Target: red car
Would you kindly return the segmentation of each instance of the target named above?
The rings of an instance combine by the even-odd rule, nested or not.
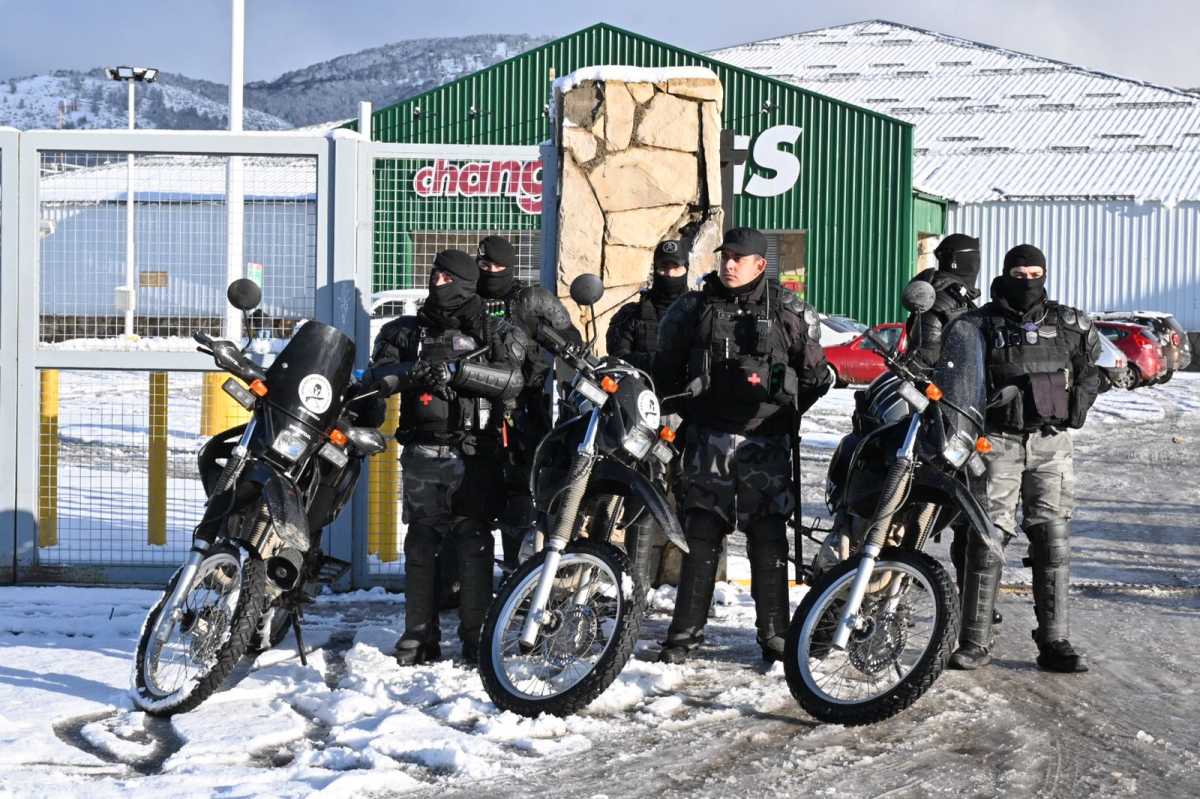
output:
[[[1098,320],[1094,322],[1099,332],[1111,341],[1127,356],[1129,372],[1128,383],[1129,388],[1145,384],[1158,378],[1164,373],[1166,367],[1161,346],[1152,331],[1138,324]],[[1114,379],[1114,383],[1121,384]]]
[[[825,348],[824,351],[835,377],[835,384],[840,387],[850,384],[867,384],[886,371],[886,366],[874,343],[863,334],[847,343]],[[880,341],[890,348],[894,347],[899,342],[898,352],[905,352],[907,342],[903,323],[882,323],[874,326],[870,329]]]

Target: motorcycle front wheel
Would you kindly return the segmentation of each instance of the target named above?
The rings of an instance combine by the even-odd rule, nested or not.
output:
[[[871,584],[879,589],[866,594],[858,615],[858,621],[844,650],[832,646],[833,637],[861,560],[857,557],[833,567],[818,577],[795,612],[787,636],[784,665],[787,682],[794,697],[808,713],[821,721],[850,726],[877,723],[911,706],[941,674],[957,638],[959,626],[958,598],[952,579],[938,561],[922,552],[886,547],[876,562]]]
[[[491,605],[480,639],[479,668],[485,689],[497,708],[533,718],[543,713],[564,717],[585,708],[615,680],[634,650],[645,609],[645,591],[636,581],[625,553],[610,544],[583,540],[572,542],[562,553],[546,609],[550,620],[542,625],[532,648],[524,649],[519,639],[547,557],[544,550],[525,562],[508,578]]]
[[[135,656],[131,692],[135,704],[150,715],[168,716],[194,709],[221,686],[250,646],[265,604],[266,569],[263,561],[246,557],[239,552],[226,550],[210,554],[202,560],[177,606],[166,607],[183,572],[176,572],[143,624]]]

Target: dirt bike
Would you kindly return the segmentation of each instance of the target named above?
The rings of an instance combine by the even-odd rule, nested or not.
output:
[[[650,513],[669,539],[686,553],[687,547],[679,522],[652,479],[652,463],[669,463],[675,456],[671,429],[661,427],[660,404],[649,375],[617,358],[595,358],[588,347],[573,346],[553,328],[541,326],[537,340],[575,371],[567,404],[576,411],[563,416],[537,446],[531,472],[531,490],[537,509],[550,521],[533,554],[508,577],[490,607],[480,640],[479,668],[486,691],[497,707],[525,716],[572,714],[588,705],[613,682],[631,656],[645,611],[646,591],[625,553],[610,541],[615,527],[628,528],[642,513]],[[571,295],[580,306],[592,307],[604,290],[595,275],[583,275],[571,284]]]
[[[351,383],[355,346],[347,336],[330,326],[312,320],[302,326],[265,372],[233,343],[194,333],[200,351],[212,355],[217,366],[231,374],[223,389],[252,415],[247,423],[212,438],[198,454],[201,476],[208,498],[185,563],[171,578],[143,624],[133,666],[131,693],[136,706],[155,716],[166,716],[193,709],[221,687],[243,655],[272,647],[294,629],[302,662],[305,656],[299,623],[304,607],[315,599],[322,585],[337,580],[351,564],[325,555],[320,548],[321,530],[335,519],[355,489],[363,459],[386,448],[379,430],[353,425],[355,402],[394,390],[393,386],[366,387]],[[250,280],[239,280],[229,286],[229,301],[246,314],[259,304],[262,291]]]
[[[790,691],[807,712],[820,720],[849,726],[879,722],[912,705],[939,677],[959,637],[959,600],[954,581],[940,563],[923,550],[932,533],[960,520],[999,554],[999,534],[973,492],[970,480],[982,480],[986,468],[981,455],[991,449],[984,433],[984,409],[1013,400],[1012,392],[1005,391],[985,405],[984,349],[978,329],[963,323],[949,326],[943,340],[943,365],[930,377],[898,358],[873,337],[890,370],[857,396],[853,431],[838,443],[827,474],[827,502],[834,517],[834,529],[813,561],[814,580],[792,619],[786,641],[785,672]],[[909,310],[920,314],[933,305],[933,287],[915,282],[903,299]]]

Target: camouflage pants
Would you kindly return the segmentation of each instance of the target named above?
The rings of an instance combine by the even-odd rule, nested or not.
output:
[[[403,519],[406,524],[418,523],[441,529],[447,529],[457,518],[452,509],[453,497],[462,485],[466,470],[465,458],[456,448],[413,444],[404,447],[400,460],[402,473]]]
[[[1024,434],[992,432],[987,436],[993,445],[993,451],[985,456],[987,467],[988,511],[994,523],[1008,540],[1014,535],[1016,528],[1016,513],[1019,505],[1023,512],[1022,524],[1026,528],[1071,519],[1074,507],[1073,444],[1070,434],[1062,431],[1046,437],[1039,432]]]
[[[722,432],[701,427],[693,427],[688,430],[682,466],[683,499],[679,511],[684,516],[692,510],[705,510],[718,516],[732,528],[748,530],[753,521],[770,516],[787,517],[793,512],[794,500],[791,482],[790,441],[787,435],[748,435]]]

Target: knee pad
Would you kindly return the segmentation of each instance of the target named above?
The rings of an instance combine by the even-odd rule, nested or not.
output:
[[[786,532],[786,522],[783,517],[775,516],[770,516],[753,521],[746,533],[748,554],[752,563],[763,559],[787,561],[789,547]]]
[[[436,528],[423,524],[409,524],[404,541],[404,553],[407,562],[414,564],[434,564],[441,542],[441,533]]]
[[[1029,539],[1029,565],[1053,569],[1070,563],[1069,524],[1065,522],[1056,522],[1029,528],[1027,532]]]
[[[471,560],[485,557],[490,558],[494,550],[494,540],[490,530],[486,530],[479,522],[472,520],[467,520],[458,523],[454,529],[455,545],[460,556],[465,560]]]

